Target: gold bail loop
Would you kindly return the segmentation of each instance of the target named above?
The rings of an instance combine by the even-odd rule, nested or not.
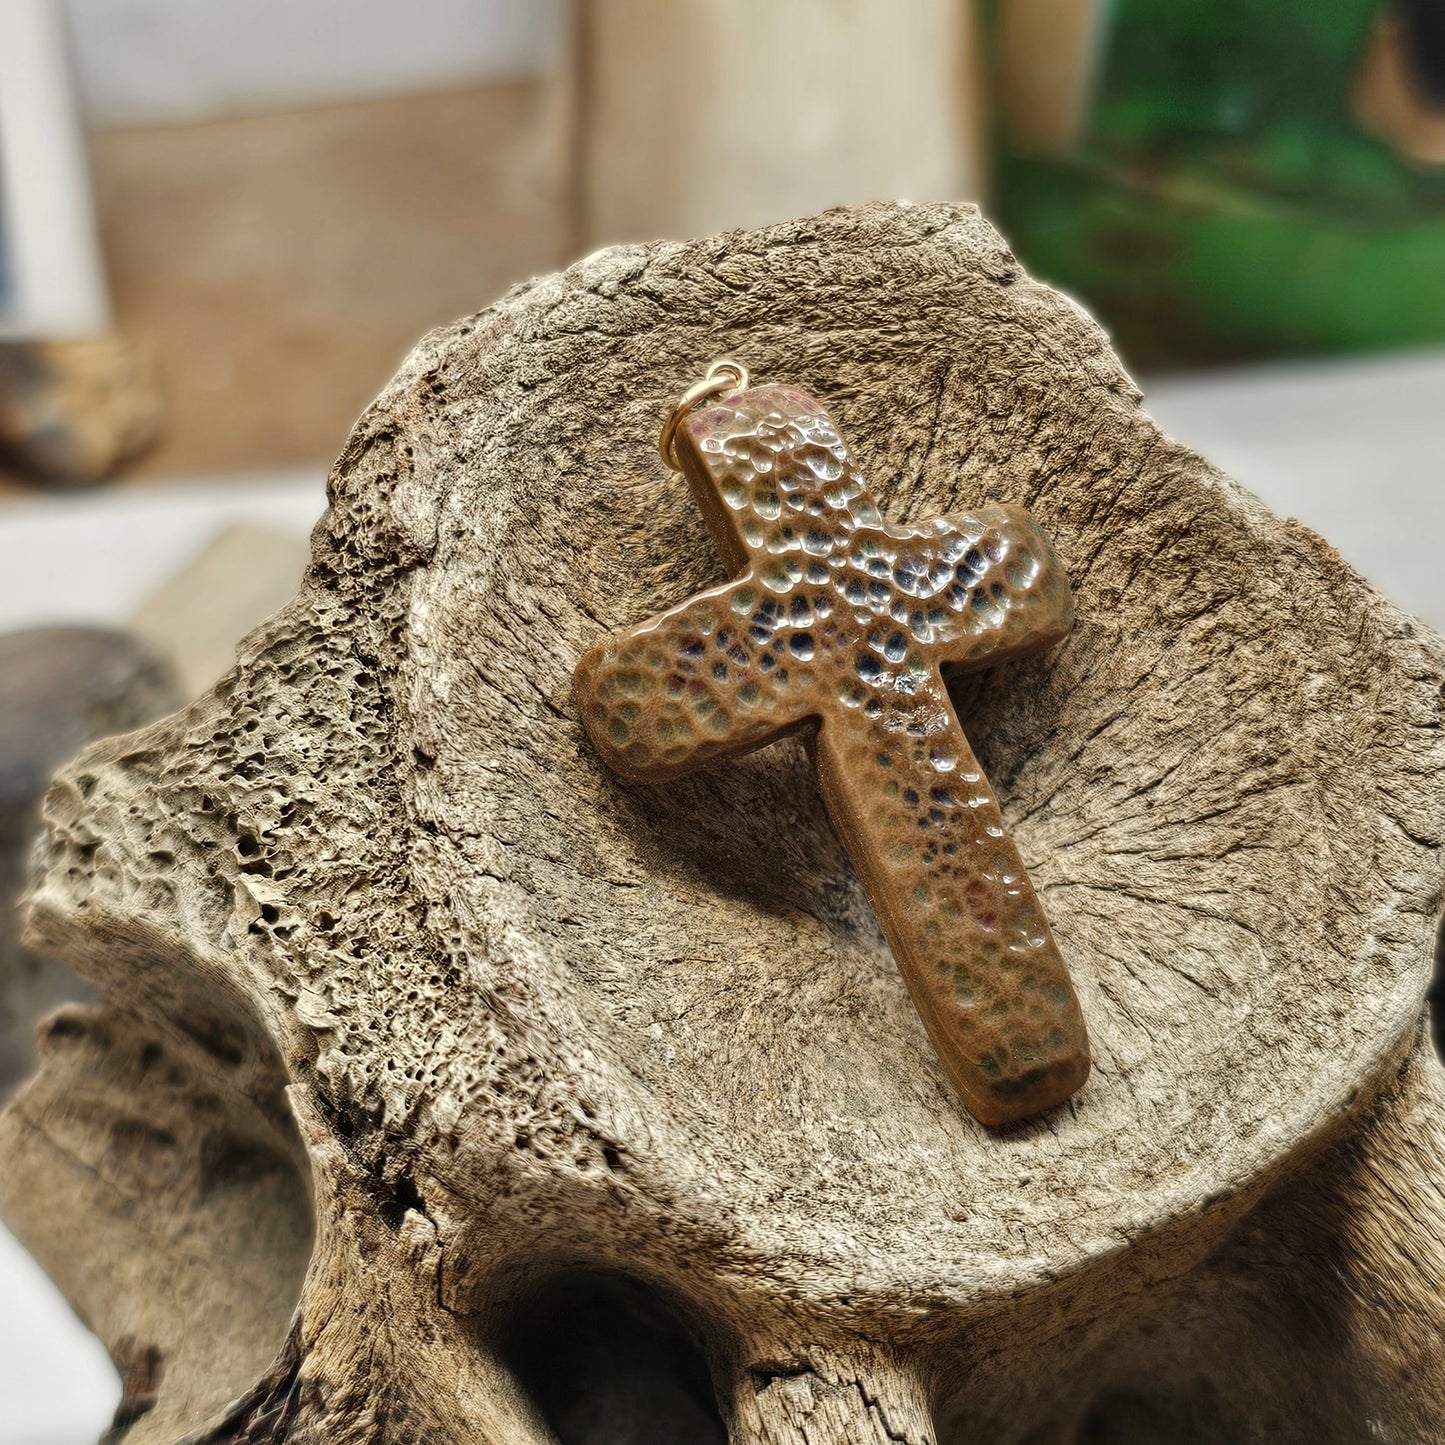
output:
[[[674,447],[676,434],[687,412],[699,402],[707,398],[733,391],[746,389],[749,383],[749,374],[741,364],[728,358],[719,358],[710,364],[703,379],[687,389],[679,399],[663,427],[658,444],[660,455],[671,469],[680,470]]]

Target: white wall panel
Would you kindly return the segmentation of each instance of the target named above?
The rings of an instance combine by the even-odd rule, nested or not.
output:
[[[537,73],[546,66],[560,24],[563,0],[240,0],[66,0],[87,112],[98,125],[123,125],[197,121],[228,114],[291,108],[376,96],[430,91]]]

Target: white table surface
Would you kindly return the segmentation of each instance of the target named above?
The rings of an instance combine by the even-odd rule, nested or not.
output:
[[[1407,610],[1445,631],[1445,566],[1440,555],[1445,538],[1445,352],[1426,352],[1363,362],[1264,368],[1162,382],[1146,387],[1146,407],[1165,428],[1253,490],[1276,512],[1297,518],[1324,536],[1362,573]]]
[[[1166,381],[1147,386],[1146,406],[1161,424],[1258,493],[1274,510],[1305,522],[1334,543],[1357,568],[1406,608],[1445,630],[1445,352],[1360,362],[1267,368]],[[213,487],[159,487],[0,503],[0,631],[59,621],[123,623],[155,587],[230,523],[241,521],[304,535],[324,505],[320,470],[228,481]],[[117,1380],[103,1352],[12,1238],[0,1230],[0,1445],[90,1445],[106,1427],[119,1396]]]

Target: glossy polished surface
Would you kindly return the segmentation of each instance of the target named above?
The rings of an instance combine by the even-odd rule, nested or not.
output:
[[[1073,615],[1067,578],[1043,535],[1020,508],[991,506],[909,527],[888,522],[873,503],[837,429],[817,401],[793,387],[765,386],[729,396],[686,417],[675,450],[733,580],[598,644],[577,665],[576,684],[583,722],[606,763],[629,778],[659,782],[805,729],[827,806],[864,882],[915,1003],[961,1097],[980,1121],[998,1125],[1061,1102],[1081,1084],[1090,1069],[1086,1031],[1068,973],[987,781],[955,717],[940,671],[945,666],[980,666],[1049,646],[1067,634]]]

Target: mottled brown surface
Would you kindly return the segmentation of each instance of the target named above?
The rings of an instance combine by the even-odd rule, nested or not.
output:
[[[719,398],[683,421],[677,454],[733,581],[598,644],[577,666],[580,717],[608,765],[639,781],[671,780],[719,756],[741,754],[801,729],[805,734],[831,818],[861,875],[918,1010],[959,1094],[981,1122],[999,1125],[1063,1102],[1088,1076],[1087,1040],[1068,973],[990,787],[954,715],[940,669],[1000,662],[1059,642],[1074,619],[1068,584],[1048,542],[1020,509],[997,507],[900,528],[883,518],[833,421],[813,397],[777,384]]]
[[[118,1353],[160,1381],[125,1445],[197,1439],[296,1445],[537,1445],[563,1413],[515,1362],[518,1314],[573,1274],[623,1274],[676,1323],[735,1445],[1123,1441],[1131,1418],[1200,1421],[1193,1443],[1435,1442],[1445,1406],[1441,1321],[1445,1212],[1432,1171],[1444,1125],[1440,1069],[1417,1045],[1440,900],[1445,807],[1445,650],[1304,529],[1279,519],[1152,424],[1097,327],[1072,303],[1029,279],[974,210],[887,205],[699,241],[603,251],[423,340],[344,447],[302,591],[244,644],[234,671],[173,718],[82,753],[55,785],[31,934],[109,994],[0,1117],[0,1208]],[[1075,592],[1076,627],[1049,653],[972,673],[952,697],[1076,978],[1096,1067],[1073,1099],[1047,1116],[990,1132],[957,1106],[795,739],[661,788],[618,780],[581,729],[571,675],[587,647],[724,579],[701,517],[652,444],[664,408],[720,352],[827,398],[883,511],[904,526],[961,509],[1025,505],[1052,540]],[[114,1063],[78,1114],[65,1098],[99,1057]],[[227,1190],[206,1187],[208,1147],[229,1159]]]
[[[103,480],[154,442],[162,421],[152,358],[119,335],[104,336],[43,342],[0,342],[0,481],[6,469],[17,468],[27,479],[58,488],[90,485]]]

